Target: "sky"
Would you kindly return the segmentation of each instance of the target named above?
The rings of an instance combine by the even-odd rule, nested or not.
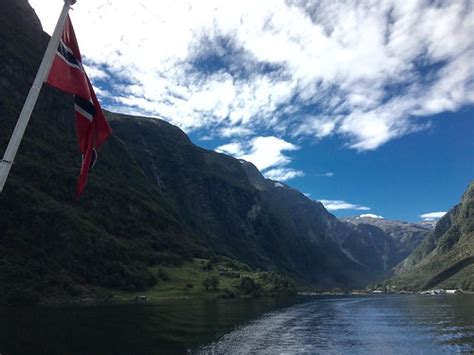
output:
[[[103,107],[112,111],[161,118],[182,128],[197,145],[253,162],[267,178],[280,181],[323,203],[329,211],[338,216],[367,214],[376,217],[412,221],[438,218],[459,201],[468,183],[474,179],[474,20],[472,1],[400,1],[270,0],[227,2],[216,0],[185,1],[171,0],[79,0],[73,8],[71,15],[87,72],[91,78]],[[51,33],[63,4],[63,0],[30,0],[46,32]]]

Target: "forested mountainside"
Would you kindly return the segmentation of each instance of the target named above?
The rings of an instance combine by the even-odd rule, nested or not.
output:
[[[398,288],[417,289],[427,289],[435,287],[470,289],[474,291],[474,183],[470,183],[462,198],[461,203],[452,208],[449,212],[438,221],[435,228],[408,257],[399,264],[396,268],[397,277],[388,282]]]
[[[192,238],[192,232],[181,223],[174,209],[149,180],[118,138],[112,137],[101,152],[100,161],[91,177],[86,196],[78,202],[74,199],[74,191],[81,158],[77,145],[72,97],[44,86],[4,191],[0,195],[0,301],[33,302],[46,295],[78,295],[91,285],[124,289],[143,289],[155,283],[154,277],[148,270],[149,265],[160,263],[176,263],[206,249],[198,245]],[[37,18],[27,1],[3,0],[0,18],[0,150],[4,151],[49,39],[43,31]]]
[[[259,268],[281,271],[304,283],[323,288],[361,286],[374,278],[381,278],[378,270],[372,270],[365,264],[348,256],[332,236],[332,224],[341,225],[339,221],[327,212],[321,204],[307,199],[303,194],[280,183],[265,179],[253,165],[222,154],[200,148],[191,143],[185,134],[177,128],[160,120],[113,114],[109,114],[115,135],[123,141],[130,153],[148,177],[173,204],[182,221],[192,230],[197,240],[211,248],[214,252],[232,257]],[[269,186],[268,190],[263,190],[253,183],[255,176]],[[281,209],[282,205],[295,207]],[[270,199],[278,196],[282,201]],[[254,167],[251,175],[248,166]]]
[[[403,256],[393,242],[393,238],[341,222],[325,210],[323,206],[286,185],[265,179],[253,165],[194,145],[180,129],[161,120],[106,113],[115,133],[101,150],[84,195],[79,201],[74,200],[74,192],[81,158],[77,146],[72,97],[45,86],[42,91],[8,181],[0,197],[0,302],[35,302],[46,297],[70,297],[92,292],[96,289],[143,290],[155,284],[158,278],[149,270],[156,265],[177,265],[193,257],[229,256],[257,268],[285,273],[301,283],[320,288],[343,288],[364,287],[368,282],[380,281]],[[43,32],[38,19],[26,0],[3,0],[0,15],[0,147],[3,153],[48,41],[48,35]]]
[[[235,256],[253,266],[285,272],[306,281],[319,281],[312,266],[318,263],[309,242],[301,238],[292,239],[281,231],[285,228],[268,212],[253,213],[260,196],[248,181],[239,161],[213,152],[209,152],[194,146],[180,130],[159,120],[132,119],[115,120],[113,114],[109,115],[116,132],[100,152],[100,160],[90,177],[85,196],[79,201],[74,200],[74,190],[81,158],[77,148],[72,97],[44,86],[9,179],[0,198],[0,301],[5,302],[34,302],[45,297],[79,295],[95,287],[130,290],[143,290],[157,282],[149,267],[160,264],[177,264],[194,256],[208,256],[217,253]],[[0,15],[0,148],[5,148],[48,41],[35,14],[26,1],[5,0]],[[332,285],[348,286],[361,282],[353,277],[329,277]],[[336,273],[344,274],[344,270],[331,270]],[[153,149],[161,152],[155,158]]]

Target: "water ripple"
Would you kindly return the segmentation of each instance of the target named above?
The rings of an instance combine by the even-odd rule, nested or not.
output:
[[[474,351],[474,314],[472,308],[472,295],[466,310],[450,298],[432,298],[421,296],[399,296],[397,297],[370,297],[323,299],[317,298],[281,311],[273,312],[237,328],[225,335],[215,342],[198,348],[196,352],[202,354],[250,354],[339,353],[428,354],[463,352],[468,353]]]

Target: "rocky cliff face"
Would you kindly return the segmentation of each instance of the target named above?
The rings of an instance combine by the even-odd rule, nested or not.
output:
[[[438,221],[435,228],[420,244],[413,253],[399,264],[396,269],[397,277],[389,282],[400,288],[409,288],[413,289],[428,288],[438,286],[454,288],[474,289],[474,183],[471,183],[462,198],[461,203],[453,208]]]
[[[322,259],[327,258],[327,263],[347,263],[339,266],[342,270],[350,268],[350,261],[358,266],[353,271],[360,270],[366,280],[379,280],[392,274],[392,268],[412,251],[403,245],[398,239],[393,237],[378,227],[364,223],[348,223],[344,221],[340,221],[326,210],[320,202],[311,200],[298,191],[282,183],[264,178],[252,164],[247,162],[242,162],[250,182],[261,192],[262,200],[266,207],[276,215],[280,221],[285,221],[286,225],[291,226],[293,233],[313,242],[321,248],[323,254],[318,258]]]
[[[412,223],[401,221],[388,220],[383,218],[361,217],[352,217],[343,219],[344,221],[349,222],[355,225],[360,225],[362,224],[374,226],[382,230],[386,234],[391,237],[394,241],[399,242],[401,246],[405,248],[410,252],[414,250],[419,244],[429,233],[434,228],[435,224],[430,222]]]
[[[389,277],[393,275],[395,266],[407,257],[428,234],[431,230],[429,226],[405,222],[385,220],[381,218],[361,217],[352,217],[341,219],[345,224],[350,226],[355,231],[344,239],[343,246],[346,249],[353,255],[359,255],[359,258],[366,256],[368,264],[369,262],[372,270],[379,270],[385,277]]]

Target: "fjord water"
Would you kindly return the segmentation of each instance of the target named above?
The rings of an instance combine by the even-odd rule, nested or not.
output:
[[[0,308],[0,354],[144,354],[189,353],[239,354],[256,353],[423,353],[427,354],[461,352],[470,353],[474,351],[474,295],[445,295],[439,296],[402,295],[394,296],[301,297],[297,301],[253,300],[213,301],[192,301],[155,305],[125,305],[109,306]]]
[[[284,310],[270,313],[257,320],[236,329],[215,342],[198,350],[202,353],[225,353],[236,354],[259,353],[271,354],[286,353],[323,353],[350,354],[359,353],[382,354],[428,354],[462,352],[470,353],[474,351],[474,295],[452,296],[431,296],[412,295],[406,296],[360,297],[316,299]]]

